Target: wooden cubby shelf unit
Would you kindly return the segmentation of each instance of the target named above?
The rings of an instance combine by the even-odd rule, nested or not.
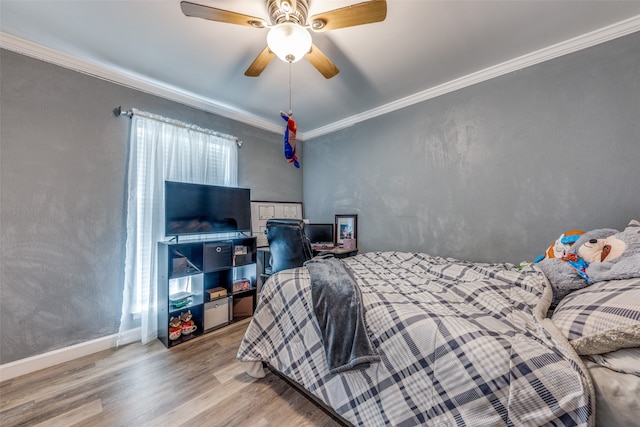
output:
[[[237,237],[228,239],[158,242],[158,337],[168,348],[252,315],[256,304],[257,268],[256,237]]]

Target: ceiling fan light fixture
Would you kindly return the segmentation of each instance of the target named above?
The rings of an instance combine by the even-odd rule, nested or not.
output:
[[[269,49],[279,57],[283,62],[296,62],[303,58],[311,49],[312,41],[311,36],[307,30],[303,27],[294,23],[289,22],[285,22],[272,27],[267,36],[267,42]]]

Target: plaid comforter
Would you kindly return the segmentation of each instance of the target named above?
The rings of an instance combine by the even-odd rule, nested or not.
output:
[[[509,264],[478,264],[414,253],[385,252],[364,254],[342,260],[360,286],[369,336],[382,360],[363,370],[354,370],[334,375],[329,373],[320,331],[312,309],[309,273],[305,267],[280,272],[268,280],[263,289],[260,301],[238,351],[238,358],[243,361],[264,361],[305,388],[352,424],[364,426],[410,426],[421,425],[444,426],[565,426],[594,424],[592,386],[583,365],[566,340],[544,316],[551,300],[551,290],[542,272],[534,266],[521,270]]]

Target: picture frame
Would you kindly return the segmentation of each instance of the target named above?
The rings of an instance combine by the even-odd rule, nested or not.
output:
[[[349,238],[353,240],[352,244],[354,248],[357,248],[357,214],[350,214],[346,215],[335,215],[335,244],[341,247],[344,246],[344,239]]]

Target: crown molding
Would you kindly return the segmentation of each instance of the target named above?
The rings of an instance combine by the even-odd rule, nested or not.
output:
[[[354,125],[360,122],[449,93],[521,69],[640,31],[640,15],[628,19],[496,65],[380,106],[362,113],[354,115],[328,125],[298,134],[298,140],[307,140],[331,133]],[[274,132],[281,132],[281,127],[249,113],[178,88],[109,66],[80,59],[0,31],[0,47],[86,74],[209,112],[262,129]]]
[[[84,60],[41,45],[0,31],[0,47],[53,64],[137,90],[154,95],[247,124],[261,129],[281,133],[282,127],[246,112],[200,96],[143,76],[103,64]]]
[[[304,133],[304,137],[308,140],[343,129],[369,119],[409,106],[500,76],[599,44],[640,31],[640,14],[626,20],[530,53],[428,89],[342,120]]]

